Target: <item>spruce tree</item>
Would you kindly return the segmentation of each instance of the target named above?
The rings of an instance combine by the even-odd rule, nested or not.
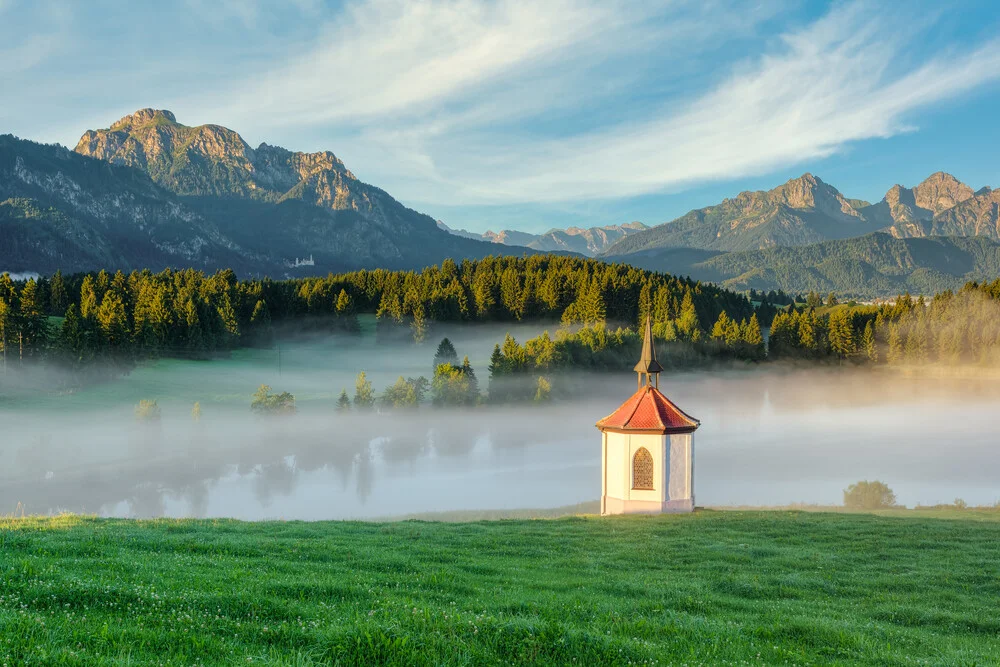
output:
[[[872,321],[868,320],[863,333],[861,345],[867,360],[872,363],[878,363],[878,353],[875,335],[875,330]]]
[[[711,339],[717,341],[721,342],[725,340],[730,323],[730,319],[724,310],[719,315],[715,323],[711,332]]]
[[[350,412],[351,406],[351,401],[346,389],[342,389],[337,402],[337,407],[336,409],[338,413],[346,413]]]
[[[443,363],[458,364],[458,355],[453,345],[446,336],[440,342],[435,354],[433,362],[433,368],[435,369]]]
[[[694,304],[692,293],[689,288],[685,293],[683,300],[680,307],[680,312],[676,321],[678,336],[681,340],[696,341],[700,339],[701,335],[700,325],[697,313]]]
[[[741,334],[742,342],[748,347],[749,357],[754,360],[760,360],[764,359],[766,355],[763,337],[759,321],[755,313],[742,329]]]
[[[853,337],[854,334],[852,326],[846,310],[840,309],[832,312],[829,318],[829,337],[830,347],[834,354],[835,354],[843,360],[855,352],[855,345]]]
[[[888,338],[887,361],[890,365],[896,365],[902,362],[903,358],[903,344],[901,332],[897,323],[890,323],[889,326]]]
[[[473,405],[479,402],[480,398],[480,394],[478,380],[467,356],[464,356],[461,368],[463,374],[466,378],[468,383],[468,396],[467,403]]]
[[[372,384],[367,378],[366,373],[363,371],[358,374],[356,379],[354,401],[354,408],[360,411],[369,411],[374,405],[375,401],[375,397]]]
[[[49,312],[56,315],[60,315],[64,314],[69,303],[69,297],[61,271],[57,270],[50,281],[49,290]]]

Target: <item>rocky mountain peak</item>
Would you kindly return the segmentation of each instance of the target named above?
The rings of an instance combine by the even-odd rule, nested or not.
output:
[[[892,208],[902,204],[907,206],[916,207],[913,190],[899,184],[896,184],[887,192],[884,198],[887,204]]]
[[[145,108],[139,110],[132,114],[125,116],[112,124],[110,130],[123,130],[159,122],[176,123],[176,117],[170,110],[160,110],[149,108]]]
[[[928,177],[913,189],[916,205],[931,212],[936,215],[974,196],[974,192],[971,187],[963,183],[949,173],[939,171]]]

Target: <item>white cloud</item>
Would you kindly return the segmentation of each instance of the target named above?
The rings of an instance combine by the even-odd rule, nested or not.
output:
[[[1000,42],[973,44],[945,52],[925,37],[932,13],[920,23],[890,5],[845,4],[807,25],[789,26],[797,14],[779,0],[763,0],[751,8],[739,0],[676,0],[654,3],[637,0],[353,0],[335,12],[315,0],[298,0],[294,6],[265,0],[217,3],[189,0],[187,5],[157,5],[158,14],[91,12],[76,5],[46,5],[20,26],[0,24],[7,46],[0,48],[0,86],[15,93],[0,111],[0,122],[28,137],[74,141],[86,127],[106,126],[120,115],[146,105],[173,109],[183,123],[216,122],[232,127],[252,141],[263,140],[301,150],[334,149],[356,173],[412,205],[564,203],[676,191],[696,183],[767,172],[834,153],[855,141],[890,136],[912,128],[915,111],[959,96],[1000,77]],[[57,39],[70,24],[79,35],[99,35],[111,15],[124,39]],[[0,0],[5,19],[27,6]],[[72,21],[51,19],[58,7],[75,9]],[[46,73],[55,53],[68,56]],[[784,25],[785,35],[771,37],[775,24]]]
[[[763,56],[757,63],[743,68],[712,90],[694,99],[680,109],[660,108],[654,118],[539,144],[506,147],[496,169],[466,183],[466,196],[472,201],[556,201],[580,198],[608,198],[667,191],[697,182],[760,173],[831,154],[853,141],[891,136],[907,129],[906,114],[925,106],[950,99],[1000,77],[1000,41],[992,41],[964,54],[949,53],[898,71],[904,44],[889,35],[886,17],[873,17],[854,5],[840,9],[797,33],[785,36],[782,51]],[[469,171],[471,164],[457,164],[458,170]]]
[[[765,4],[755,16],[735,5],[674,3],[651,15],[648,4],[619,1],[552,0],[545,3],[467,0],[370,0],[352,5],[293,61],[236,86],[232,99],[213,113],[263,136],[297,126],[302,134],[326,132],[353,169],[407,201],[422,204],[489,204],[613,198],[676,190],[694,183],[761,173],[834,153],[853,141],[894,135],[907,128],[909,112],[966,92],[1000,76],[1000,42],[991,42],[964,53],[946,53],[911,62],[907,58],[921,36],[908,16],[909,32],[895,29],[902,17],[886,15],[886,9],[859,3],[837,6],[821,19],[785,34],[759,56],[701,71],[691,64],[718,44],[743,37],[776,9]]]
[[[218,107],[218,113],[228,116],[250,116],[249,122],[269,123],[280,117],[282,123],[369,123],[376,119],[412,117],[434,112],[442,106],[477,94],[516,70],[520,76],[532,76],[542,62],[552,66],[568,47],[615,35],[623,25],[634,26],[643,11],[621,12],[621,2],[549,0],[543,3],[469,0],[369,0],[352,4],[320,30],[318,37],[304,50],[298,47],[289,62],[241,82],[230,91],[236,99]]]

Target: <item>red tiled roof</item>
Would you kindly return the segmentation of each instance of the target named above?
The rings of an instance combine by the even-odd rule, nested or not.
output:
[[[614,412],[598,422],[596,426],[603,431],[635,431],[665,433],[684,433],[693,432],[700,424],[697,420],[683,412],[657,389],[651,386],[645,386],[640,389]]]

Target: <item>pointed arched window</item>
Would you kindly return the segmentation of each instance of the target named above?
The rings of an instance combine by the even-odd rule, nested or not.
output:
[[[633,489],[638,490],[654,490],[654,482],[653,459],[648,449],[640,448],[636,452],[633,458]]]

